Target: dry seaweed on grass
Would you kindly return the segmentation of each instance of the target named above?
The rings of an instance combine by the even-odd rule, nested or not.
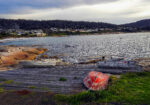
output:
[[[31,92],[27,90],[19,90],[21,91],[16,91],[17,94],[22,96],[25,95],[29,95]]]

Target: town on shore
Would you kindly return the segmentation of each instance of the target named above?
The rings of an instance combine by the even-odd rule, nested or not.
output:
[[[86,34],[86,35],[90,34],[94,34],[111,33],[120,33],[137,32],[141,32],[150,31],[150,25],[148,24],[142,24],[145,23],[149,23],[150,21],[150,20],[143,20],[133,23],[118,25],[108,23],[98,22],[94,22],[76,21],[72,21],[54,20],[48,21],[22,20],[14,20],[4,19],[0,19],[0,38],[9,37],[34,37],[53,36],[72,35],[79,35]]]

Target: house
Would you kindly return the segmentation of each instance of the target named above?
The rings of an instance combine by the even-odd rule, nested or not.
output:
[[[46,32],[45,34],[42,30],[34,30],[33,33],[35,36],[42,37],[46,36]]]

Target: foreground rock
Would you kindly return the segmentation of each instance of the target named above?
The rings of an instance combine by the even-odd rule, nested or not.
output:
[[[92,71],[91,72],[90,71],[86,77],[85,77],[83,81],[85,86],[90,90],[96,91],[101,90],[103,90],[107,88],[108,82],[110,76],[106,74],[100,72]]]
[[[100,68],[115,69],[120,69],[135,70],[140,70],[143,68],[139,65],[138,65],[136,61],[129,60],[119,59],[111,59],[113,60],[102,61],[98,62],[99,69]]]
[[[144,71],[150,71],[150,58],[139,58],[134,60],[138,63],[138,65],[142,66]]]
[[[7,70],[11,67],[15,67],[19,62],[19,61],[24,60],[33,60],[40,54],[44,53],[44,52],[48,50],[41,48],[24,47],[8,46],[1,46],[0,49],[0,70]]]

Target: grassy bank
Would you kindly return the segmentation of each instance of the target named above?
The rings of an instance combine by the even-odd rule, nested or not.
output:
[[[4,105],[6,104],[11,105],[21,105],[19,104],[26,105],[30,105],[28,104],[37,105],[103,105],[110,104],[115,105],[113,104],[122,105],[150,105],[150,80],[150,72],[145,72],[141,73],[129,73],[122,75],[120,79],[117,79],[113,77],[111,77],[111,80],[108,89],[104,91],[90,92],[90,91],[77,94],[73,95],[57,95],[50,92],[34,92],[26,90],[16,91],[18,90],[11,90],[9,91],[5,90],[2,88],[1,87],[2,83],[0,86],[0,96],[1,104]],[[1,79],[0,82],[6,84],[10,84],[15,83],[14,81],[10,80]],[[28,88],[33,89],[34,89],[32,85]]]
[[[56,95],[55,98],[57,101],[61,103],[62,102],[68,103],[70,105],[77,105],[85,103],[89,103],[93,105],[93,104],[97,105],[97,103],[109,103],[120,104],[141,105],[149,105],[150,103],[150,72],[145,72],[141,73],[129,73],[121,76],[121,78],[117,80],[113,79],[113,76],[111,79],[110,85],[107,90],[103,91],[93,92],[87,91],[89,92],[84,92],[74,95]]]

